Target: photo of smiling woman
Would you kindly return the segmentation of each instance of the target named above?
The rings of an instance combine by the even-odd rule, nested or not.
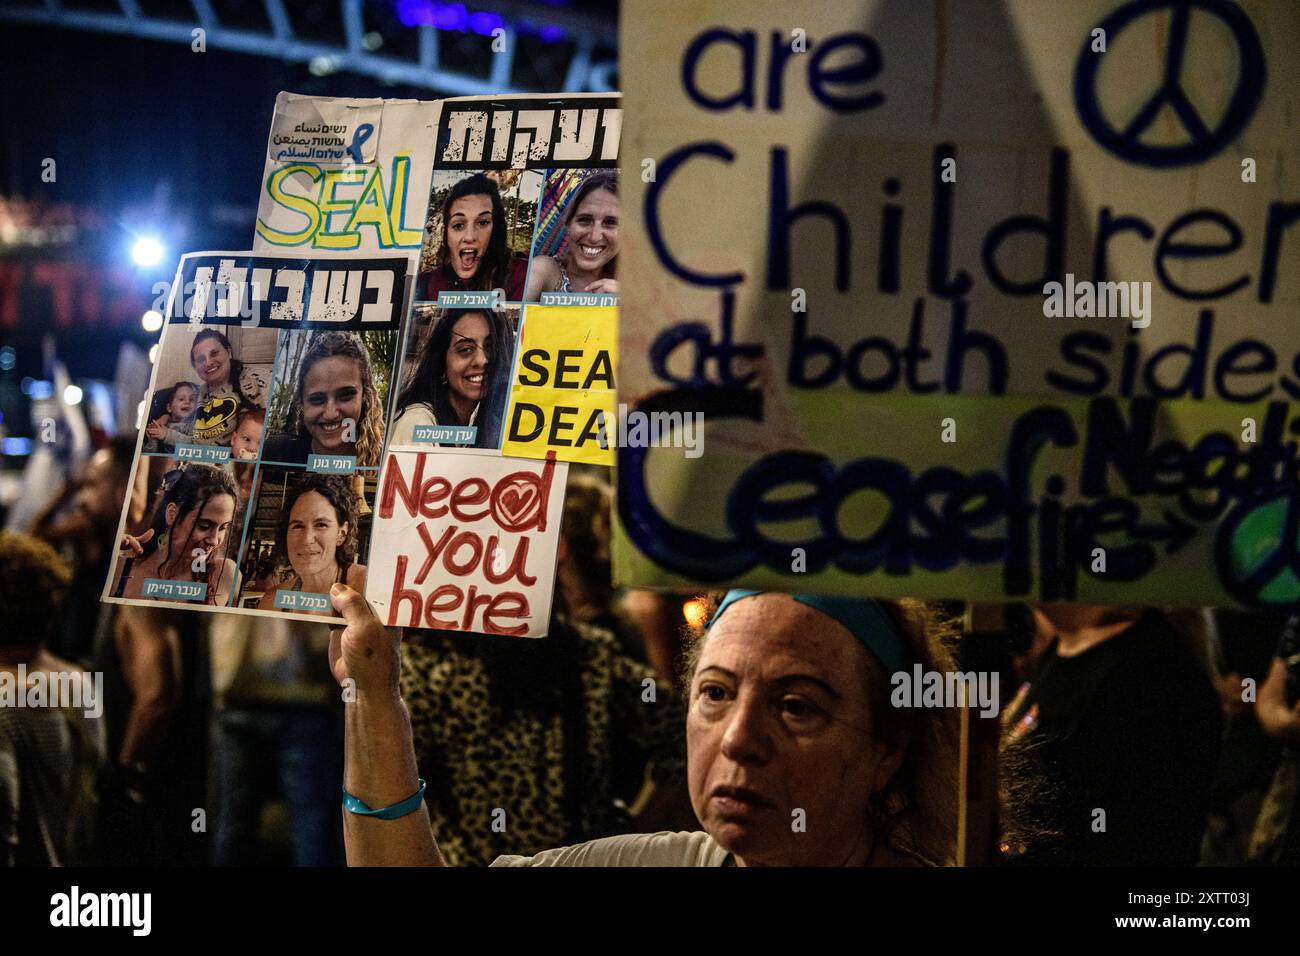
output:
[[[391,446],[414,445],[414,428],[419,425],[455,425],[476,427],[475,440],[464,447],[499,448],[515,345],[514,322],[506,312],[480,309],[438,310],[407,360],[408,373],[397,403],[397,416],[392,425]]]
[[[377,387],[375,371],[367,345],[360,335],[350,332],[328,331],[287,334],[277,366],[275,407],[287,406],[283,415],[271,415],[279,421],[267,439],[261,455],[261,460],[289,464],[306,464],[310,454],[357,457],[356,467],[376,467],[384,438],[383,399]]]
[[[236,357],[237,350],[225,332],[212,328],[204,328],[195,335],[189,348],[189,363],[201,382],[193,430],[193,442],[197,444],[229,445],[236,426],[236,418],[240,409],[245,407],[266,408],[271,371],[266,364],[246,364]],[[267,345],[273,350],[274,330],[240,330],[240,334],[260,346]],[[166,370],[160,367],[160,376]]]
[[[455,183],[441,202],[432,268],[420,275],[416,300],[437,301],[439,292],[504,290],[507,301],[521,302],[527,273],[527,256],[515,253],[509,248],[507,212],[498,183],[481,172]],[[527,204],[513,200],[517,210],[527,211]],[[524,221],[523,225],[531,234],[531,224]]]
[[[205,604],[225,606],[236,584],[237,572],[235,561],[228,557],[231,535],[236,522],[239,498],[235,481],[224,468],[196,463],[183,463],[164,475],[146,531],[138,535],[124,534],[120,544],[113,597],[144,598],[144,583],[151,579],[207,584]]]
[[[274,584],[263,593],[257,605],[260,610],[284,610],[276,606],[277,592],[284,590],[327,596],[333,583],[343,583],[358,591],[364,591],[366,567],[357,563],[359,504],[351,479],[343,476],[310,473],[287,488],[277,527],[272,562],[282,570],[287,563],[290,573],[280,573],[278,585]],[[327,603],[322,610],[301,612],[333,616],[333,608]]]
[[[616,261],[619,250],[619,230],[621,207],[618,191],[618,177],[615,171],[598,171],[586,176],[569,197],[561,220],[563,231],[558,252],[554,255],[535,254],[529,270],[527,301],[539,301],[544,292],[618,293],[619,285],[615,277]],[[565,179],[558,177],[569,173],[557,174],[559,189],[564,187]],[[539,236],[539,245],[544,245],[544,238]]]

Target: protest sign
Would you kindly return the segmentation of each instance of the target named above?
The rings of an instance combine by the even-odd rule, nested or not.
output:
[[[418,101],[317,97],[281,92],[276,99],[260,195],[254,248],[259,250],[297,248],[334,253],[418,252],[422,243],[438,103]]]
[[[512,391],[502,454],[539,459],[553,452],[558,460],[612,465],[617,428],[614,370],[617,362],[617,310],[609,307],[577,308],[535,305],[528,307],[528,319],[521,342],[518,368]]]
[[[118,526],[119,552],[104,588],[105,601],[130,604],[165,602],[207,610],[234,609],[246,614],[313,614],[335,619],[327,591],[338,580],[363,589],[378,467],[388,421],[390,379],[411,288],[413,259],[408,255],[313,258],[296,253],[204,252],[184,255],[165,300],[154,304],[165,315],[133,470],[136,484],[150,489],[146,514],[133,520],[128,500]]]
[[[549,622],[567,466],[552,459],[542,462],[503,458],[487,452],[462,451],[451,454],[394,451],[386,456],[377,503],[366,596],[386,625],[532,637],[545,636]]]
[[[707,456],[695,462],[670,449],[620,450],[616,574],[626,584],[737,583],[835,592],[992,600],[1083,597],[1096,602],[1243,604],[1276,609],[1300,604],[1296,433],[1300,380],[1299,142],[1287,132],[1300,90],[1293,54],[1300,26],[1286,2],[1081,0],[1042,16],[1040,3],[1015,0],[954,12],[946,3],[691,2],[628,3],[621,28],[642,53],[627,62],[626,191],[636,218],[621,301],[619,400],[640,411],[704,413]],[[1093,531],[1074,524],[1083,507],[1105,518],[1106,571],[1093,573]],[[1239,558],[1249,550],[1281,560],[1243,572]],[[965,520],[981,528],[979,548],[962,548]],[[1020,567],[1025,551],[1062,556]],[[1115,573],[1114,552],[1140,554]],[[1104,454],[1104,481],[1087,454]]]

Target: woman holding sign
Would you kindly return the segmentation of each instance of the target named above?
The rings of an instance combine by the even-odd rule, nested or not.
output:
[[[373,467],[377,466],[384,437],[383,412],[375,384],[369,353],[360,337],[352,332],[329,331],[314,333],[296,372],[297,389],[292,411],[294,432],[268,438],[262,456],[263,460],[288,464],[306,464],[311,454],[340,457],[356,457],[355,467]]]
[[[270,382],[269,369],[260,365],[246,365],[235,357],[230,339],[220,330],[205,328],[196,334],[190,347],[190,363],[201,380],[198,409],[193,426],[193,441],[199,444],[229,445],[235,429],[238,412],[244,407],[265,408]]]
[[[615,278],[616,260],[619,250],[619,224],[621,211],[617,172],[602,171],[590,175],[578,188],[568,204],[563,220],[566,230],[565,247],[558,257],[535,255],[529,270],[527,300],[540,301],[543,292],[619,293],[619,284]]]
[[[957,707],[892,707],[890,674],[920,666],[929,672],[953,670],[941,642],[946,626],[923,604],[732,590],[717,610],[691,655],[686,741],[690,798],[703,832],[622,835],[523,857],[499,857],[494,865],[588,866],[927,865],[953,862],[958,774],[956,754]],[[341,585],[332,590],[334,606],[349,622],[331,636],[330,659],[336,679],[356,681],[358,707],[350,707],[346,718],[345,835],[349,863],[356,865],[440,865],[444,862],[431,832],[414,754],[410,721],[399,691],[400,654],[397,632],[384,630],[360,594]]]
[[[286,590],[314,595],[327,596],[333,583],[342,582],[359,591],[364,591],[366,567],[355,561],[358,547],[358,502],[349,480],[341,475],[308,474],[288,491],[281,512],[276,538],[274,554],[282,564],[287,562],[295,575]],[[329,604],[319,610],[277,606],[278,587],[272,587],[263,593],[257,607],[262,610],[304,610],[308,613],[331,614]]]
[[[427,340],[400,395],[390,443],[393,447],[415,444],[456,444],[449,442],[416,442],[415,426],[474,426],[474,439],[463,443],[466,447],[498,448],[508,389],[508,377],[514,349],[514,333],[505,314],[497,311],[472,309],[445,311],[433,320]]]
[[[226,556],[231,528],[236,516],[238,494],[233,478],[222,468],[203,464],[183,463],[163,476],[158,499],[146,531],[139,537],[124,533],[119,553],[120,569],[113,597],[187,601],[185,595],[170,595],[156,584],[146,593],[148,581],[206,585],[202,603],[224,607],[236,582],[237,570],[234,560]]]

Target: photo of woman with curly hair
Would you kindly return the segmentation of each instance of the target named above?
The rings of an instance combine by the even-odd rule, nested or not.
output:
[[[306,464],[310,455],[355,456],[357,467],[377,467],[384,438],[384,411],[369,350],[360,335],[351,332],[329,331],[288,334],[277,367],[277,382],[290,382],[292,399],[285,415],[267,439],[261,456],[264,461],[288,464]]]

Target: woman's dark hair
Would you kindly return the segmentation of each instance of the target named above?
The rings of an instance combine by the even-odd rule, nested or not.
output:
[[[589,175],[579,186],[570,200],[564,214],[563,221],[567,229],[583,201],[595,191],[604,190],[618,197],[618,172],[611,170],[602,170]],[[611,278],[615,277],[617,255],[602,268],[602,277]]]
[[[441,246],[437,258],[437,266],[450,280],[459,280],[451,266],[450,245],[448,235],[451,207],[456,200],[474,195],[487,195],[491,201],[492,230],[485,252],[475,274],[467,284],[467,288],[478,291],[488,291],[505,287],[510,270],[511,258],[506,241],[506,214],[497,183],[480,172],[458,182],[451,189],[443,202],[441,212]]]
[[[289,487],[279,515],[273,558],[281,566],[288,565],[287,536],[292,510],[298,499],[308,492],[316,492],[326,499],[334,509],[336,519],[340,526],[346,524],[348,529],[343,542],[336,548],[335,559],[340,568],[355,561],[358,548],[358,503],[356,494],[348,478],[341,475],[318,474],[308,473],[301,481]]]
[[[153,537],[143,545],[144,556],[149,556],[157,550],[163,538],[167,537],[167,551],[159,567],[164,567],[177,558],[190,559],[189,541],[177,542],[169,532],[192,511],[201,514],[203,509],[212,498],[223,494],[229,495],[238,508],[238,491],[233,479],[224,469],[215,466],[195,463],[184,463],[163,476],[149,528],[154,531]],[[178,509],[175,520],[168,524],[166,512],[170,504],[176,504]],[[224,546],[228,548],[230,538],[228,534]]]
[[[72,570],[49,544],[31,535],[0,530],[0,600],[5,610],[5,627],[0,630],[0,647],[38,646],[52,636],[62,610],[65,596],[72,580]]]
[[[477,435],[473,447],[496,447],[499,436],[499,425],[504,416],[510,369],[513,353],[514,333],[504,312],[484,309],[440,310],[433,319],[418,350],[419,357],[399,395],[397,411],[399,417],[411,404],[430,404],[440,425],[457,423],[446,383],[446,355],[450,345],[453,326],[465,315],[481,314],[489,325],[492,344],[492,353],[485,374],[486,392],[476,419]]]
[[[218,330],[208,328],[200,331],[193,340],[190,351],[192,367],[196,368],[193,355],[195,347],[202,341],[206,339],[214,339],[231,354],[231,358],[229,370],[229,382],[238,394],[241,401],[248,402],[242,392],[240,381],[242,377],[243,363],[234,357],[232,344],[226,335]]]

